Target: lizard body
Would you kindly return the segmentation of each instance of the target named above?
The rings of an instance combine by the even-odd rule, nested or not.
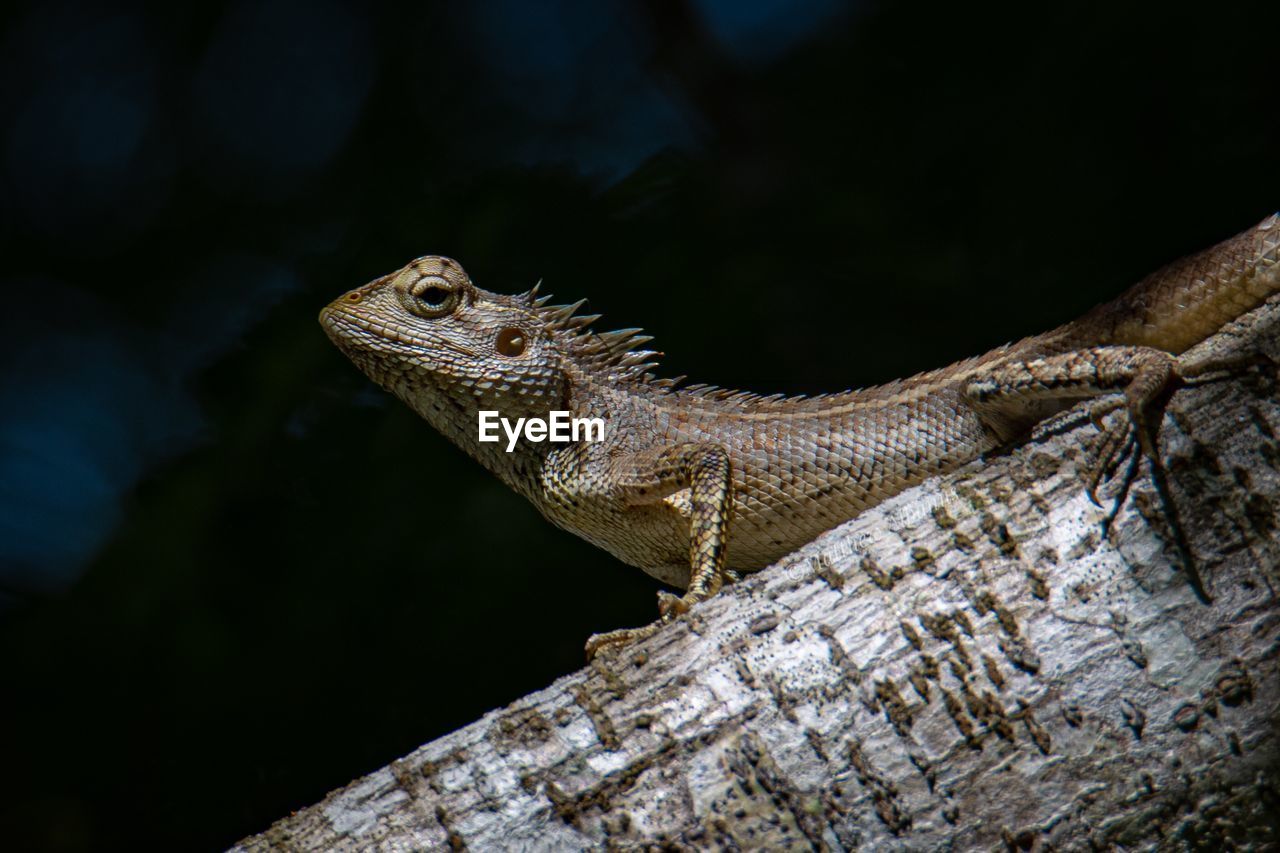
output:
[[[1162,401],[1179,382],[1220,365],[1183,363],[1177,356],[1280,291],[1280,214],[1210,249],[1169,265],[1076,321],[937,370],[870,388],[812,397],[770,397],[655,378],[655,353],[641,348],[651,339],[632,328],[597,335],[577,305],[549,306],[537,289],[515,296],[477,289],[455,260],[426,256],[333,301],[320,315],[332,341],[365,372],[536,506],[546,518],[661,580],[687,590],[683,598],[660,593],[662,620],[673,618],[738,574],[758,570],[875,504],[929,477],[945,473],[1015,439],[1037,423],[1084,398],[1099,397],[1094,416],[1124,406],[1127,419],[1100,456],[1091,490],[1122,449],[1135,442],[1157,466],[1154,439]],[[503,443],[478,442],[477,421],[480,410],[497,410],[504,418],[545,417],[552,409],[606,421],[603,441],[567,443],[520,441],[510,453]],[[649,635],[660,623],[592,637],[587,651]]]

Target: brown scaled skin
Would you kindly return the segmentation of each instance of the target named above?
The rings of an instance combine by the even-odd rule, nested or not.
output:
[[[337,299],[321,312],[321,322],[333,342],[361,369],[536,506],[548,520],[687,593],[660,596],[660,621],[649,626],[597,635],[588,642],[588,652],[641,639],[742,573],[761,569],[859,512],[927,478],[947,472],[1023,434],[1034,424],[1084,398],[1098,397],[1094,415],[1122,407],[1126,416],[1104,444],[1090,490],[1125,449],[1138,442],[1164,495],[1155,439],[1162,401],[1181,381],[1224,365],[1180,360],[1177,356],[1280,290],[1280,223],[1274,215],[1245,233],[1158,271],[1118,298],[1069,324],[956,364],[877,387],[807,398],[770,397],[703,386],[682,387],[653,375],[655,353],[641,348],[651,339],[634,328],[597,335],[577,305],[548,306],[535,290],[513,297],[477,289],[455,260],[429,255]],[[553,409],[606,420],[603,441],[562,443],[520,441],[510,454],[504,442],[478,442],[479,411],[496,409],[504,418],[546,417]],[[1188,555],[1183,568],[1203,596]]]

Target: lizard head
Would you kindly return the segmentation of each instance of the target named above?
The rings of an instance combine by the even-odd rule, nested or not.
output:
[[[319,320],[332,341],[368,376],[401,399],[443,433],[473,454],[478,453],[477,418],[479,410],[496,410],[505,418],[545,417],[553,410],[575,410],[577,383],[584,378],[613,383],[650,382],[655,353],[640,346],[652,339],[635,328],[599,333],[588,328],[599,316],[577,313],[586,300],[569,305],[548,305],[549,297],[538,297],[538,286],[520,295],[495,294],[476,287],[457,262],[440,256],[425,256],[391,274],[344,294],[323,309]],[[655,387],[672,384],[670,380],[653,380]]]
[[[319,320],[332,341],[365,373],[443,429],[448,426],[439,420],[467,418],[465,429],[475,434],[474,411],[485,408],[498,409],[506,416],[542,415],[563,405],[565,381],[555,339],[540,316],[536,301],[528,296],[497,295],[476,287],[458,263],[446,257],[424,256],[393,273],[343,295],[322,310]]]

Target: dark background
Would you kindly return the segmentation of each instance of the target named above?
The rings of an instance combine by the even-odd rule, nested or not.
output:
[[[0,831],[10,849],[218,849],[400,755],[580,666],[587,634],[652,619],[656,582],[551,526],[354,369],[320,333],[315,313],[338,294],[428,252],[458,257],[482,287],[513,293],[536,281],[566,300],[588,295],[608,326],[645,326],[665,352],[664,373],[759,391],[820,392],[882,381],[959,358],[1070,318],[1167,261],[1246,228],[1280,207],[1280,91],[1275,42],[1280,4],[1036,4],[1000,9],[949,2],[528,2],[501,0],[413,8],[272,1],[111,7],[65,3],[11,5],[0,41],[0,249],[5,290],[0,325]]]

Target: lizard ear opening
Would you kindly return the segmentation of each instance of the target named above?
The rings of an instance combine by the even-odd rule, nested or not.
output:
[[[527,343],[526,336],[522,330],[512,327],[507,327],[500,331],[495,342],[495,349],[500,355],[511,358],[520,356],[524,353]]]

